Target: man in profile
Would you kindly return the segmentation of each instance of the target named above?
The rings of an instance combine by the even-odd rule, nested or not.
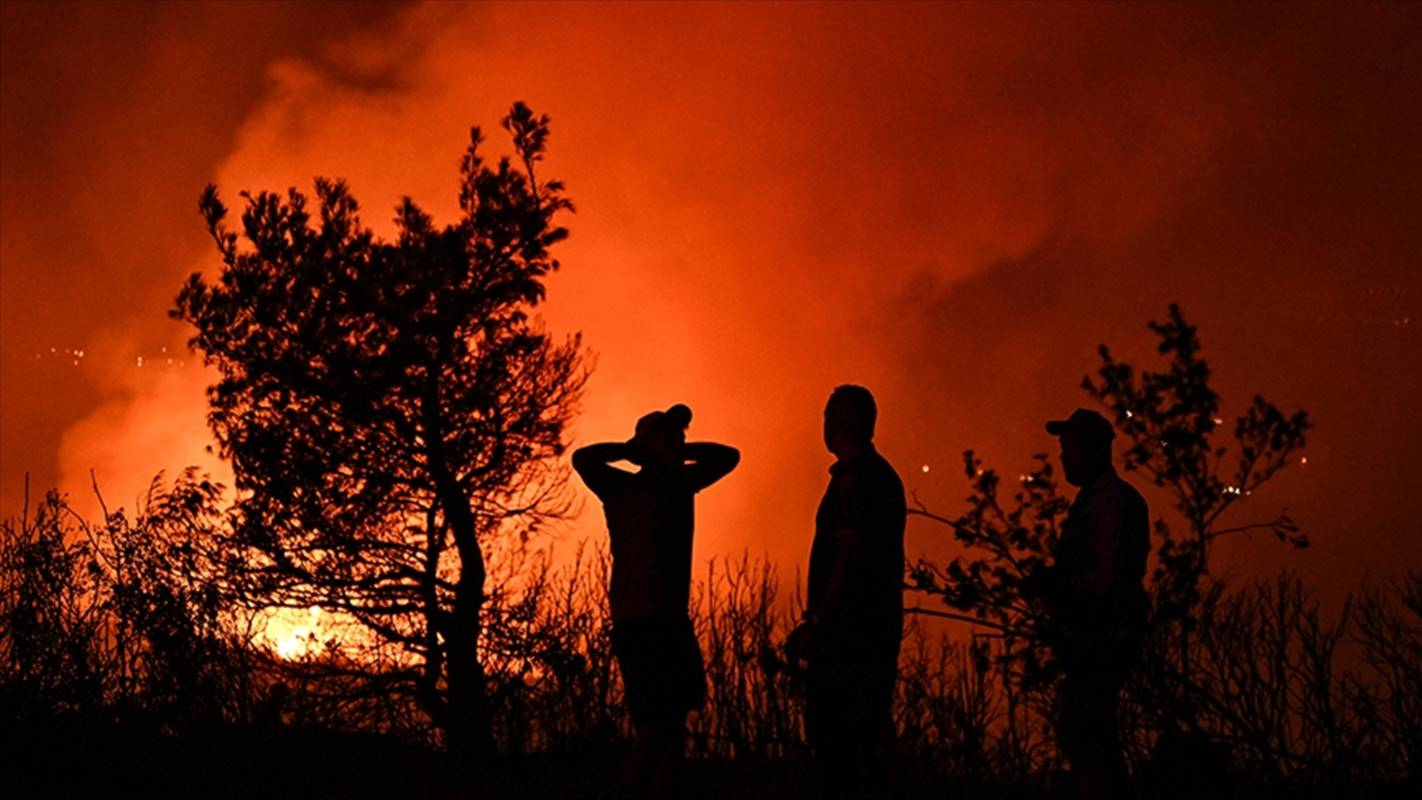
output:
[[[1057,742],[1072,769],[1072,795],[1079,798],[1111,798],[1125,796],[1127,775],[1119,737],[1117,714],[1119,695],[1135,657],[1148,608],[1143,582],[1149,547],[1148,508],[1136,489],[1119,477],[1112,465],[1113,426],[1097,412],[1078,408],[1068,419],[1047,422],[1046,431],[1059,438],[1065,479],[1078,488],[1053,555],[1055,563],[1032,582],[1031,592],[1042,595],[1052,620],[1052,646],[1064,673],[1058,694]]]
[[[688,613],[694,522],[694,495],[732,471],[740,459],[737,449],[714,443],[686,443],[685,432],[692,418],[689,407],[678,404],[665,411],[653,411],[638,420],[631,440],[589,445],[573,453],[574,470],[603,504],[611,541],[612,567],[610,598],[613,650],[623,677],[625,701],[637,738],[629,769],[641,795],[653,798],[675,797],[684,750],[686,716],[705,703],[705,675],[701,653]],[[625,460],[641,468],[635,473],[611,465]]]
[[[894,468],[876,451],[873,440],[877,412],[873,397],[865,387],[848,385],[835,388],[824,411],[824,442],[837,461],[830,468],[831,479],[816,514],[804,622],[791,636],[785,647],[792,662],[805,668],[807,734],[817,760],[821,796],[864,796],[888,791],[880,748],[893,737],[892,705],[903,622],[904,538],[906,507],[903,485]]]

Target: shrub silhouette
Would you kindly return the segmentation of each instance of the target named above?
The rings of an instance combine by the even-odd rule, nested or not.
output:
[[[197,545],[225,523],[192,473],[190,490],[157,481],[150,497],[135,515],[112,511],[105,522],[84,520],[56,493],[29,514],[0,523],[0,696],[11,741],[33,741],[34,725],[64,716],[92,729],[114,719],[191,738],[218,722],[239,727],[220,752],[226,760],[277,742],[293,765],[327,752],[339,761],[359,741],[319,736],[323,732],[373,732],[433,744],[430,720],[410,695],[388,689],[406,680],[406,665],[391,661],[363,663],[317,650],[308,658],[287,662],[271,655],[247,616],[224,604],[208,612],[210,565]],[[1416,778],[1422,677],[1422,576],[1364,587],[1343,615],[1327,621],[1305,586],[1287,577],[1220,592],[1191,637],[1188,683],[1182,688],[1173,637],[1147,655],[1126,696],[1121,719],[1131,761],[1157,796],[1188,796],[1203,776],[1198,761],[1153,763],[1163,702],[1183,691],[1194,707],[1193,730],[1225,747],[1237,772],[1257,783],[1315,784],[1337,790]],[[558,570],[544,554],[513,551],[490,560],[489,626],[483,652],[495,739],[503,752],[597,754],[624,741],[629,734],[607,633],[606,552],[586,551]],[[1003,656],[1022,644],[984,635],[962,643],[912,623],[902,653],[895,709],[903,786],[927,791],[968,784],[1007,786],[1036,783],[1055,761],[1050,732],[1050,684],[1024,692],[1020,661]],[[796,760],[805,753],[799,692],[774,652],[798,616],[795,595],[782,593],[771,563],[744,557],[718,563],[695,587],[693,614],[706,654],[712,689],[706,710],[691,720],[696,755],[715,761],[744,763],[741,780],[776,786],[776,759]],[[115,604],[121,578],[93,553],[122,551],[125,541],[149,578],[126,582],[134,599]],[[139,749],[114,769],[167,768]],[[119,613],[156,615],[157,620],[120,620]],[[548,775],[551,793],[568,778]]]
[[[100,521],[84,520],[58,492],[50,491],[33,511],[0,522],[0,668],[9,722],[63,715],[95,720],[105,717],[147,721],[166,730],[181,732],[209,722],[246,717],[251,711],[242,685],[247,679],[240,655],[249,644],[232,618],[225,615],[222,597],[199,547],[220,525],[219,486],[189,470],[170,483],[156,477],[134,514],[104,509]]]

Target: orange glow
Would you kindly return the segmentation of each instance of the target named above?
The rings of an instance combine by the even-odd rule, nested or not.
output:
[[[322,648],[323,615],[318,607],[305,610],[293,609],[275,609],[267,619],[263,634],[268,646],[283,659],[295,660],[317,653]]]
[[[554,332],[581,332],[598,359],[576,442],[626,438],[640,413],[684,401],[696,412],[689,434],[738,445],[742,466],[699,501],[696,559],[766,552],[789,579],[806,562],[814,507],[827,476],[819,416],[830,388],[851,381],[871,386],[880,401],[880,446],[930,509],[955,511],[965,491],[959,453],[971,446],[1010,476],[1052,444],[1039,423],[1087,402],[1077,387],[1104,340],[1132,361],[1151,358],[1145,323],[1176,299],[1198,325],[1232,417],[1256,390],[1319,419],[1308,464],[1242,504],[1270,515],[1284,505],[1313,534],[1315,548],[1282,564],[1341,591],[1366,569],[1422,566],[1411,538],[1422,385],[1417,328],[1390,322],[1418,316],[1416,199],[1418,104],[1397,102],[1422,74],[1413,40],[1383,9],[815,4],[432,5],[405,6],[378,20],[265,6],[186,7],[144,26],[98,9],[77,31],[6,9],[4,208],[4,511],[16,510],[25,468],[81,497],[93,468],[107,497],[127,505],[158,471],[198,463],[231,480],[206,447],[204,387],[213,377],[181,347],[188,332],[164,316],[185,274],[217,263],[194,207],[204,182],[216,181],[234,206],[242,189],[310,188],[313,175],[347,178],[368,222],[387,234],[394,204],[408,194],[442,221],[454,215],[457,160],[472,123],[503,148],[496,121],[515,98],[554,118],[546,175],[564,178],[578,209],[542,314]],[[300,656],[319,621],[297,614],[273,623],[272,647],[284,657]],[[560,552],[603,529],[590,496],[558,537]],[[1227,556],[1271,574],[1280,565],[1274,543],[1240,541]],[[910,527],[909,553],[951,549],[938,530]]]

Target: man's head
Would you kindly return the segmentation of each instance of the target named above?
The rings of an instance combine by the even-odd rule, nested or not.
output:
[[[683,462],[682,449],[685,443],[685,433],[691,419],[691,410],[685,404],[677,404],[664,411],[653,411],[638,419],[633,440],[633,461],[641,466],[660,467],[676,466]]]
[[[872,442],[877,414],[875,400],[867,388],[855,385],[841,385],[833,391],[827,403],[824,414],[824,439],[827,449],[838,457],[862,450]]]
[[[1111,466],[1114,431],[1110,423],[1097,412],[1078,408],[1067,419],[1050,421],[1046,425],[1047,432],[1059,438],[1061,449],[1061,460],[1066,480],[1074,486],[1085,486],[1094,480]]]

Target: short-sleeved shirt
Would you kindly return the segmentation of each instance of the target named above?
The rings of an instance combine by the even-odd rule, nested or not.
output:
[[[873,448],[853,459],[837,461],[830,469],[831,479],[817,511],[809,571],[807,612],[822,613],[826,606],[828,586],[839,549],[849,545],[844,536],[859,536],[845,589],[850,596],[835,599],[835,618],[825,620],[840,631],[892,643],[896,649],[901,636],[903,613],[904,534],[906,519],[906,505],[903,484],[892,466]]]
[[[1079,491],[1071,506],[1055,551],[1056,562],[1067,577],[1085,579],[1089,591],[1103,599],[1119,599],[1141,592],[1149,550],[1149,524],[1147,504],[1139,493],[1112,469],[1107,469],[1102,475]]]
[[[642,469],[637,474],[607,467],[595,477],[584,475],[589,487],[602,501],[611,541],[612,573],[609,594],[613,622],[680,617],[687,614],[692,566],[692,550],[694,527],[694,495],[699,488],[688,470],[681,468],[665,470]]]

